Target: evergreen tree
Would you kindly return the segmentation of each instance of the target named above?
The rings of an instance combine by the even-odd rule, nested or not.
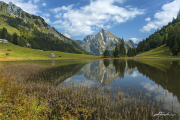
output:
[[[129,57],[133,56],[132,55],[132,51],[131,46],[128,50],[127,55]]]
[[[126,52],[124,44],[124,39],[122,38],[120,45],[119,54],[120,52],[119,56],[125,56],[126,54]]]
[[[157,45],[158,47],[162,45],[162,42],[160,34],[159,33],[157,40]]]
[[[110,55],[108,50],[105,50],[104,55],[104,57],[109,57]]]
[[[175,42],[175,43],[171,50],[171,51],[173,55],[177,55],[178,53],[178,49],[179,47],[176,41]]]
[[[132,48],[132,56],[136,56],[137,55],[136,48]]]
[[[16,45],[18,45],[18,42],[17,33],[15,33],[14,32],[13,37],[12,43]]]
[[[7,29],[3,27],[1,34],[1,39],[5,39],[7,33]]]
[[[115,51],[114,49],[113,54],[115,58],[118,57],[118,50],[119,52],[118,48],[118,44],[116,42],[115,47]]]

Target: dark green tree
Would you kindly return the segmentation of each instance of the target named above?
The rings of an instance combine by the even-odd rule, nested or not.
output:
[[[177,55],[178,53],[178,49],[179,47],[176,41],[175,42],[175,43],[171,50],[171,51],[173,55]]]
[[[125,56],[126,54],[126,52],[124,44],[124,39],[122,38],[120,45],[119,52],[119,56]]]
[[[109,57],[110,55],[108,50],[105,50],[104,55],[104,57]]]
[[[133,56],[132,55],[132,51],[131,46],[128,50],[127,55],[129,57]]]
[[[14,32],[13,37],[12,43],[16,45],[18,45],[18,40],[17,33],[15,33]]]
[[[162,45],[162,40],[160,34],[159,34],[157,38],[157,45],[158,47]]]
[[[7,29],[3,27],[1,34],[1,39],[5,39],[6,38],[7,30]]]
[[[113,51],[113,55],[115,58],[118,57],[118,50],[119,52],[118,48],[118,44],[116,42],[115,46],[115,50]]]

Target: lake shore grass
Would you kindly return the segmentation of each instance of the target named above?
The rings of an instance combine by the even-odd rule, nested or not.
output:
[[[146,99],[142,97],[142,91],[136,91],[134,87],[134,89],[123,90],[120,88],[116,88],[116,92],[114,93],[109,89],[101,89],[97,87],[89,85],[85,86],[80,85],[76,87],[74,84],[68,85],[64,85],[54,86],[54,84],[37,82],[17,81],[16,78],[11,79],[10,74],[6,75],[0,74],[0,109],[0,117],[3,119],[45,119],[74,120],[102,120],[106,119],[111,120],[142,120],[151,119],[153,120],[158,119],[162,119],[162,116],[153,117],[155,116],[153,115],[159,113],[160,109],[159,103],[155,103],[153,99],[146,101]],[[172,119],[178,119],[178,116],[172,117],[168,117],[164,117],[169,120]]]
[[[180,57],[167,57],[170,53],[169,54],[169,50],[167,47],[163,46],[157,48],[144,53],[139,54],[135,57],[114,58],[104,58],[103,56],[99,56],[82,54],[76,54],[63,52],[55,51],[40,51],[36,49],[32,49],[24,47],[22,47],[9,43],[0,43],[0,61],[17,61],[34,60],[62,60],[79,59],[180,59]],[[55,53],[55,57],[54,58],[50,58],[49,55],[51,53]],[[137,57],[137,56],[141,56],[142,57]]]

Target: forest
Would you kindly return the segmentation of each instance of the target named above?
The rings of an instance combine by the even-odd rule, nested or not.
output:
[[[176,54],[180,53],[180,10],[177,15],[177,19],[173,18],[172,22],[169,22],[168,25],[164,26],[163,26],[161,30],[157,29],[157,31],[153,34],[148,37],[149,38],[144,39],[138,43],[137,49],[137,53],[146,52],[144,51],[149,51],[149,50],[160,46],[166,44],[166,46],[170,48],[171,50],[172,55],[178,55]]]

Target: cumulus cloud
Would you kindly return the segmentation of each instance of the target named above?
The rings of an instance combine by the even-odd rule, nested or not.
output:
[[[151,17],[150,19],[149,17],[144,20],[150,22],[151,21]]]
[[[41,5],[45,7],[45,6],[48,4],[44,3]]]
[[[135,43],[137,43],[142,40],[138,38],[128,38],[131,40]]]
[[[78,9],[73,9],[73,5],[58,7],[51,10],[51,11],[55,13],[55,15],[54,17],[58,19],[55,21],[54,22],[54,27],[63,29],[66,32],[72,35],[78,36],[79,35],[83,35],[92,34],[98,27],[98,29],[105,28],[110,28],[114,25],[122,23],[132,19],[138,15],[144,14],[144,10],[142,9],[135,8],[131,7],[130,6],[125,8],[115,5],[114,3],[118,2],[120,4],[124,2],[124,0],[91,0],[89,5],[81,7]]]
[[[31,14],[35,14],[35,15],[41,12],[39,9],[38,4],[38,2],[41,0],[34,0],[33,2],[30,0],[26,2],[25,0],[5,0],[5,1],[8,5],[10,1],[11,2],[17,6],[19,7],[26,12],[30,13]]]
[[[177,14],[180,8],[180,0],[174,0],[174,1],[163,5],[162,8],[162,10],[161,11],[154,14],[154,20],[150,22],[145,26],[143,26],[143,27],[140,31],[144,32],[146,31],[148,32],[152,30],[153,29],[161,28],[163,25],[167,25],[168,23],[172,21],[173,17],[176,18],[177,16]]]

